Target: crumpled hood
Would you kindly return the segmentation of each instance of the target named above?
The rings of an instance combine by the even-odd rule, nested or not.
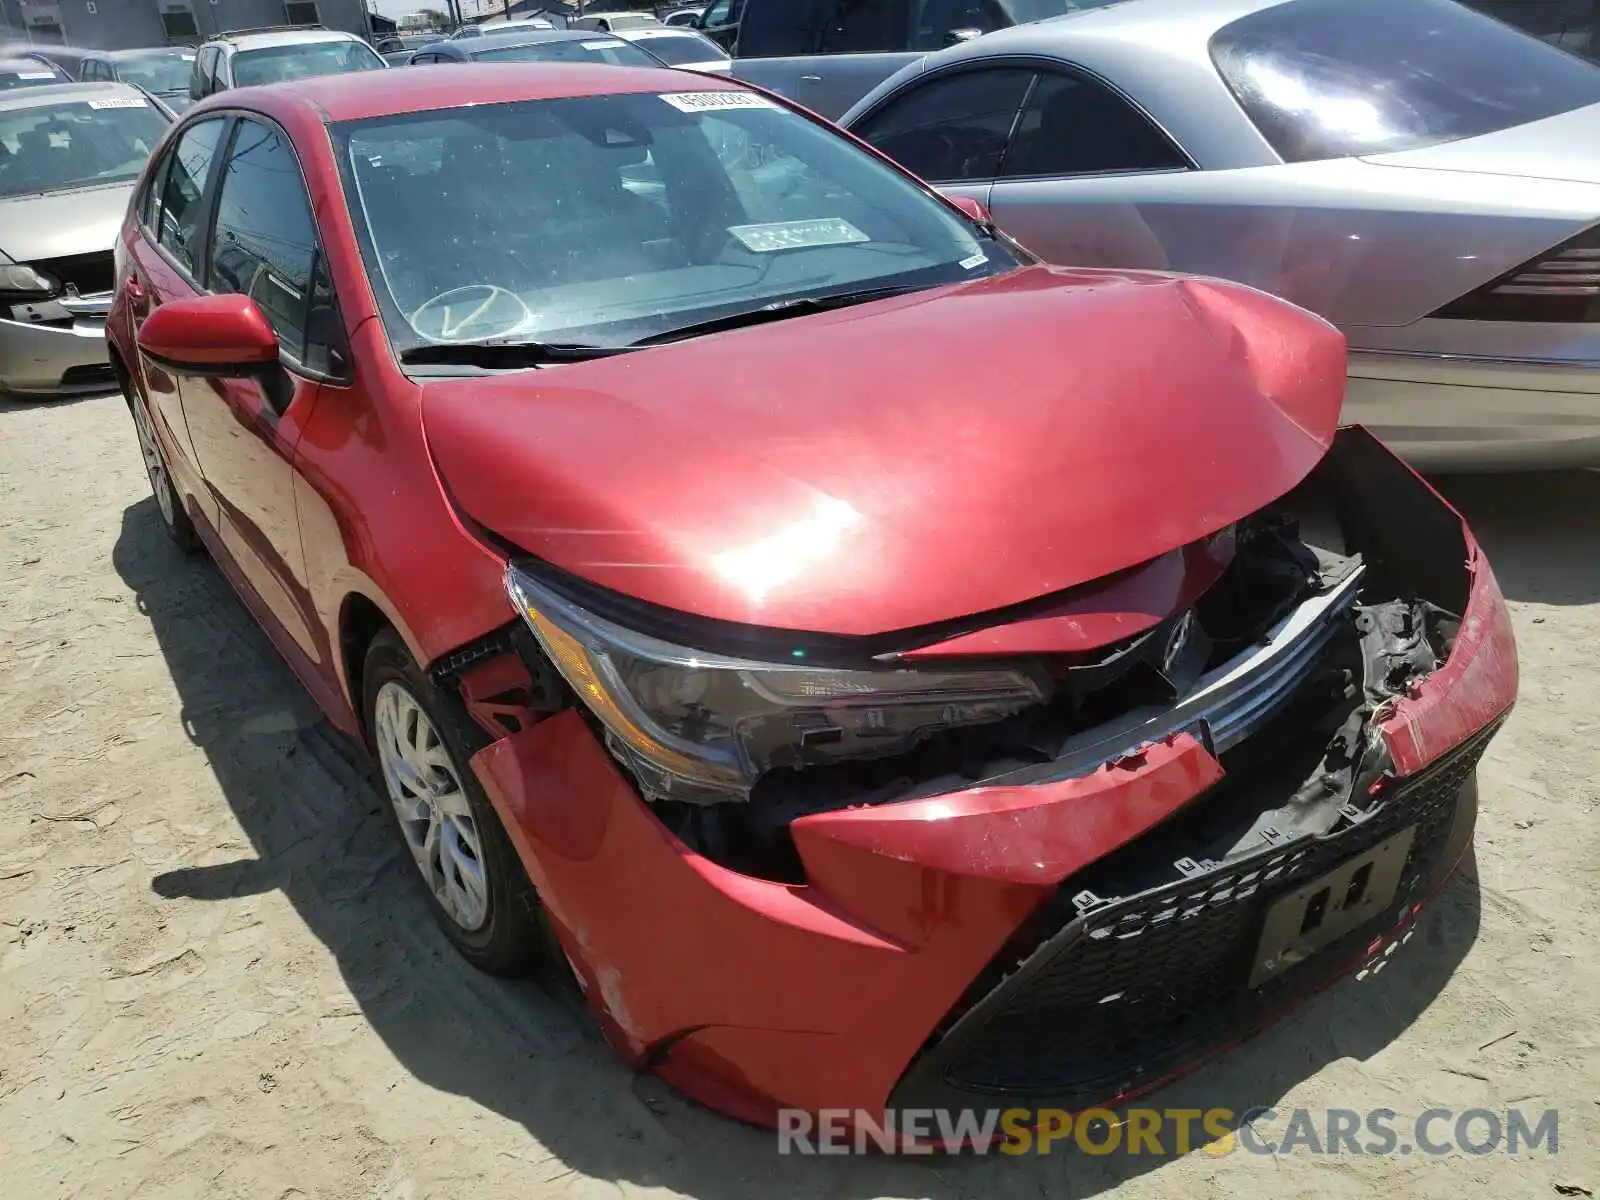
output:
[[[0,253],[13,262],[26,263],[112,249],[127,208],[134,181],[6,198],[0,198]]]
[[[1289,491],[1323,456],[1336,426],[1346,373],[1343,338],[1327,323],[1241,285],[1152,274],[1035,267],[980,281],[570,366],[508,375],[431,381],[423,387],[423,424],[440,473],[455,502],[476,521],[535,556],[604,587],[683,612],[768,627],[856,635],[910,629],[1010,605],[1114,573],[1207,535]]]

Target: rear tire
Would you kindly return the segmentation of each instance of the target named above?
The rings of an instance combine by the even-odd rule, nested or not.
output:
[[[491,975],[519,978],[537,971],[544,957],[537,895],[491,805],[467,762],[487,741],[456,698],[436,687],[422,672],[399,637],[387,628],[374,637],[366,655],[363,683],[364,713],[394,829],[425,887],[433,913],[443,931],[468,961]]]
[[[203,547],[197,532],[172,485],[170,472],[148,413],[143,403],[132,391],[126,378],[119,373],[125,399],[129,407],[152,492],[163,525],[171,539],[186,553],[199,553]]]

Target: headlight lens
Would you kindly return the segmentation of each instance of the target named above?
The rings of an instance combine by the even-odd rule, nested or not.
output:
[[[699,652],[623,628],[567,600],[514,565],[507,572],[507,590],[549,658],[606,729],[611,749],[631,768],[647,798],[709,803],[748,799],[753,784],[769,770],[896,754],[940,729],[998,721],[1046,699],[1049,680],[1022,669],[832,670],[795,663],[761,662]]]
[[[57,294],[60,290],[59,281],[27,264],[0,264],[0,294],[8,294],[7,298],[15,300],[43,299]]]

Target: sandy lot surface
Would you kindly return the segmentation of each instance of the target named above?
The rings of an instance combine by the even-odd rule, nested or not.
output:
[[[1600,927],[1600,474],[1460,481],[1449,488],[1476,524],[1514,606],[1524,668],[1521,706],[1485,760],[1476,863],[1455,882],[1391,971],[1337,988],[1289,1021],[1154,1100],[1164,1106],[1393,1108],[1404,1121],[1431,1107],[1561,1110],[1557,1156],[1231,1157],[876,1160],[777,1159],[772,1138],[704,1112],[621,1068],[569,1008],[534,985],[498,984],[462,967],[434,927],[364,778],[211,566],[182,556],[163,538],[120,398],[46,406],[0,406],[0,1190],[9,1197],[581,1197],[644,1193],[722,1200],[775,1197],[1246,1196],[1546,1197],[1600,1194],[1600,960],[1594,931]]]

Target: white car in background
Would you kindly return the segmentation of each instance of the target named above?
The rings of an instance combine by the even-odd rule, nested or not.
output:
[[[660,28],[662,23],[651,13],[627,10],[592,12],[569,20],[568,27],[572,29],[611,32],[618,32],[649,27]]]
[[[658,25],[648,27],[613,29],[614,36],[637,44],[670,66],[688,70],[729,73],[733,64],[725,49],[696,30]]]

